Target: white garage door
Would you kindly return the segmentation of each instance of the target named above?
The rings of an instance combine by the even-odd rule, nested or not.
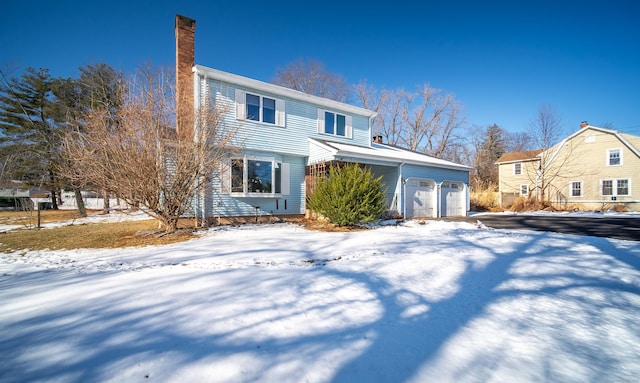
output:
[[[436,217],[436,204],[435,183],[433,180],[423,179],[408,179],[406,185],[405,193],[406,193],[405,203],[406,209],[406,218],[423,217]]]
[[[442,216],[462,216],[466,215],[466,201],[465,199],[466,193],[464,189],[464,184],[460,182],[454,182],[444,181],[441,187],[442,209]]]

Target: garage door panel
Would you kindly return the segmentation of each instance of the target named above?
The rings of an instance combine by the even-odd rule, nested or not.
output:
[[[443,182],[441,187],[442,209],[442,216],[464,216],[466,212],[466,204],[464,186],[461,182]]]
[[[434,217],[435,201],[435,182],[432,180],[408,179],[405,190],[406,194],[406,218],[421,217]]]

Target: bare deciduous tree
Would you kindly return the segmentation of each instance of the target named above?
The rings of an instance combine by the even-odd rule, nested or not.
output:
[[[278,69],[275,76],[272,80],[274,84],[282,86],[309,94],[326,98],[342,102],[347,102],[349,98],[349,85],[341,75],[328,71],[324,65],[318,61],[298,59],[298,60],[282,68]]]
[[[233,134],[220,128],[221,110],[205,105],[195,113],[193,135],[177,134],[174,128],[176,113],[194,113],[193,109],[176,108],[174,83],[164,74],[146,70],[140,74],[126,86],[124,103],[116,110],[118,123],[117,130],[111,122],[113,110],[108,108],[95,108],[86,115],[83,130],[76,130],[65,137],[65,150],[70,165],[65,175],[83,184],[94,185],[111,193],[133,206],[141,206],[146,213],[159,220],[166,232],[176,231],[179,218],[191,208],[193,199],[209,185],[212,178],[218,175],[226,151]]]
[[[453,95],[434,88],[427,84],[423,84],[415,92],[410,92],[403,89],[378,91],[374,88],[365,84],[361,84],[356,87],[356,94],[363,106],[378,113],[374,125],[375,134],[382,135],[385,142],[437,157],[458,157],[452,151],[456,137],[455,131],[463,126],[465,119],[462,112],[462,108]]]
[[[538,167],[536,174],[529,174],[530,181],[536,186],[536,198],[543,201],[548,200],[549,196],[548,189],[555,179],[569,174],[568,164],[571,158],[565,149],[562,157],[559,157],[553,152],[549,150],[560,141],[564,134],[561,123],[561,119],[553,107],[547,104],[542,104],[538,109],[534,118],[530,121],[528,133],[535,147],[542,150]]]

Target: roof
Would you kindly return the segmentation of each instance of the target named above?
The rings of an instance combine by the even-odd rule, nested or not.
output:
[[[537,150],[532,150],[517,152],[505,153],[495,161],[497,164],[501,163],[505,163],[518,161],[531,160],[538,160],[537,156],[544,150],[541,149],[535,149]]]
[[[370,110],[348,104],[325,98],[316,96],[288,88],[222,71],[199,65],[195,65],[192,70],[199,75],[209,78],[252,89],[259,90],[280,96],[307,102],[327,108],[334,109],[371,118],[376,116],[376,113]]]
[[[385,161],[399,164],[409,164],[442,168],[465,171],[470,171],[474,168],[452,162],[394,146],[377,143],[372,143],[370,147],[359,146],[330,141],[319,140],[310,138],[309,140],[323,147],[331,152],[334,157],[338,157],[342,156],[358,158],[365,160],[372,160]]]
[[[633,141],[638,141],[636,136],[631,135],[627,134],[623,134],[617,131],[609,129],[597,127],[591,125],[587,125],[578,130],[567,137],[558,144],[551,148],[549,150],[551,154],[551,161],[553,161],[560,151],[564,145],[576,136],[588,130],[592,130],[604,133],[613,135],[633,153],[640,158],[640,148],[634,146]]]

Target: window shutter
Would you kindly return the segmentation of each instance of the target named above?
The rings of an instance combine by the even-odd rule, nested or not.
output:
[[[280,99],[276,99],[276,125],[282,127],[286,126],[285,125],[285,101]]]
[[[290,195],[290,164],[288,163],[282,163],[281,166],[282,166],[281,171],[281,191],[282,195]]]
[[[320,133],[324,133],[324,117],[325,111],[321,109],[318,109],[318,121],[317,132]]]
[[[221,194],[230,194],[231,190],[230,163],[231,162],[225,161],[221,164],[220,175],[220,190]]]
[[[236,118],[242,120],[246,118],[245,96],[245,92],[239,89],[236,89],[235,92],[236,114]]]
[[[352,116],[346,116],[346,123],[345,132],[346,138],[352,138]]]

